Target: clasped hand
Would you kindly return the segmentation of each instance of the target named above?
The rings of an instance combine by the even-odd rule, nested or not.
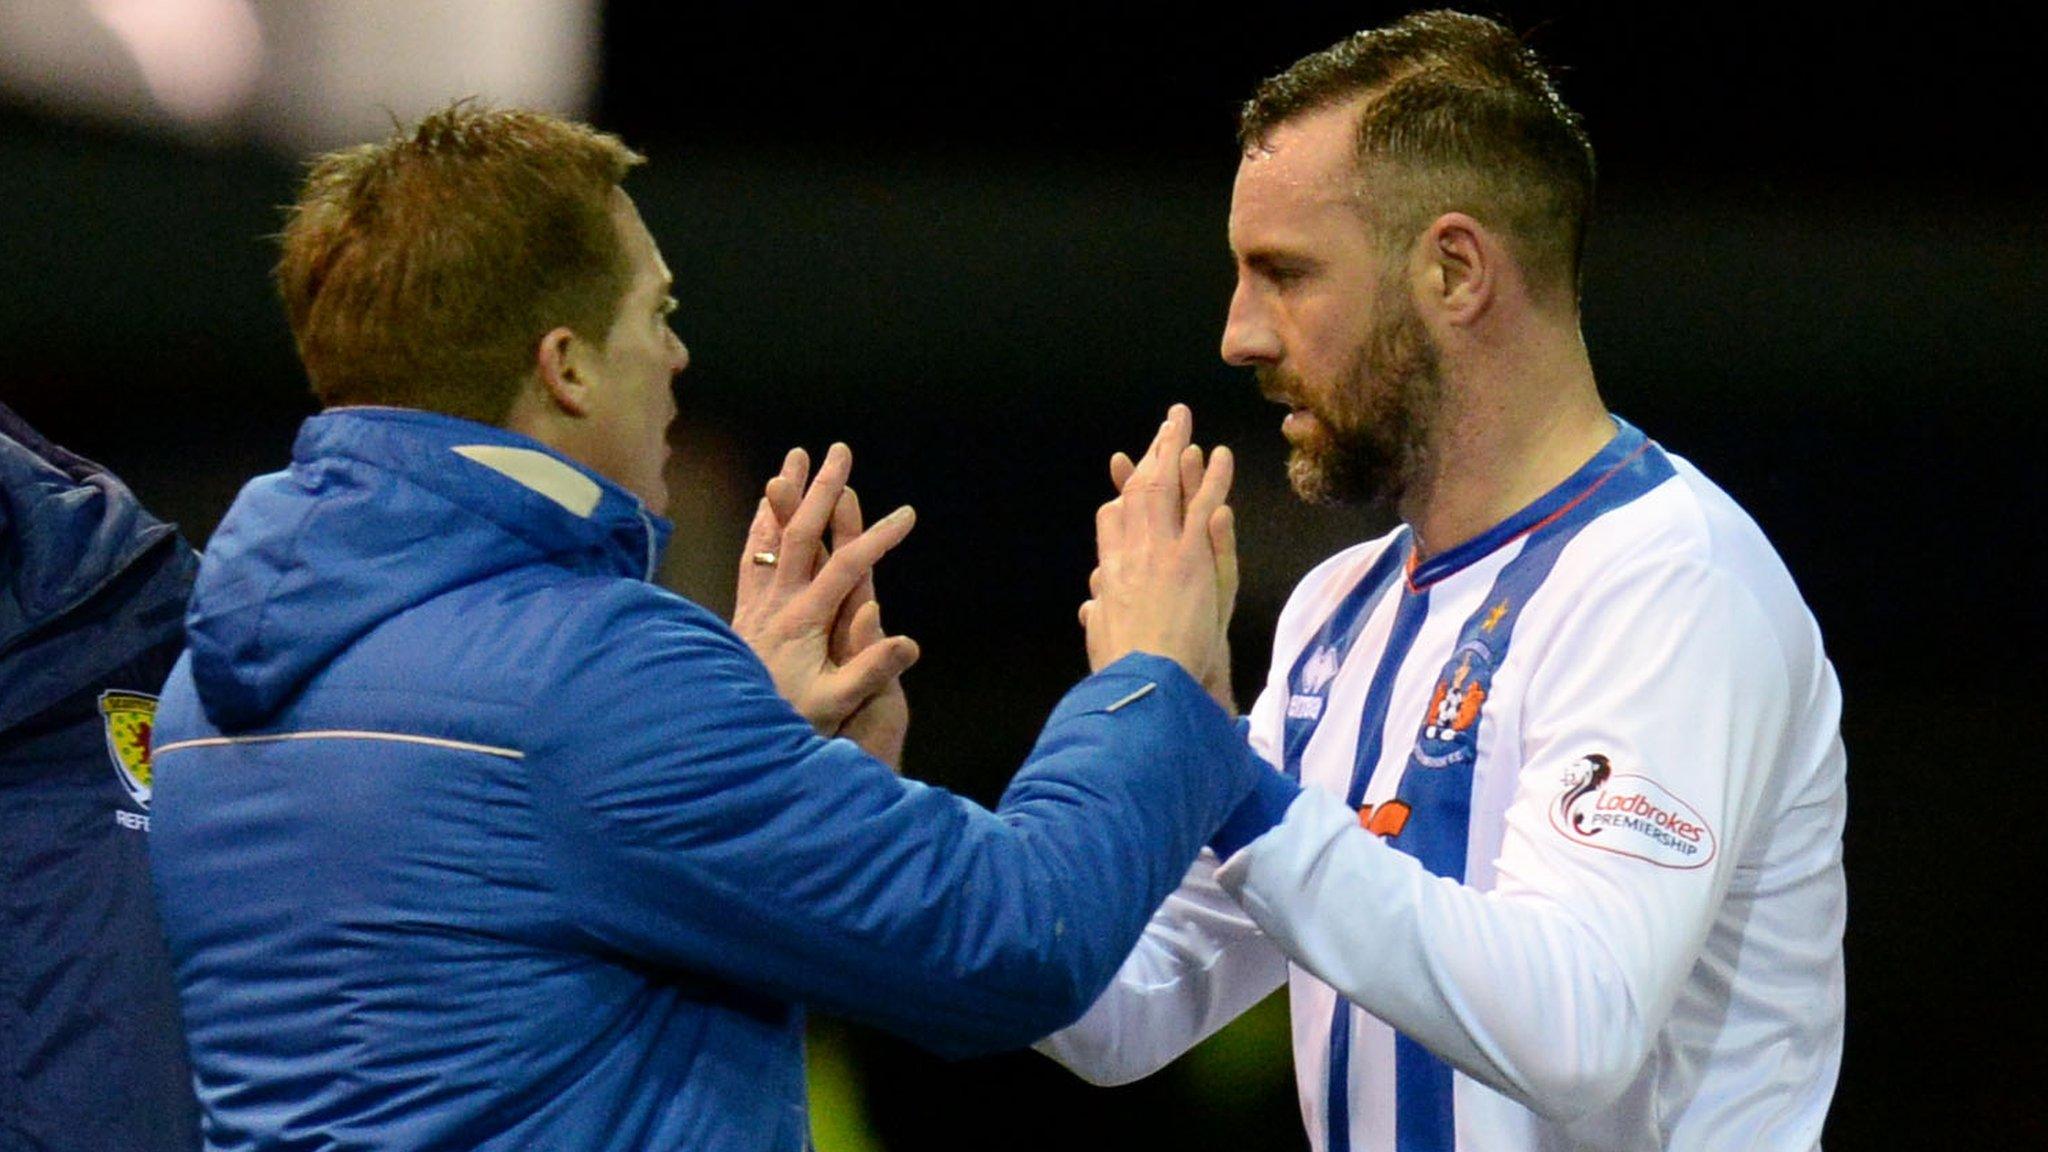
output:
[[[1091,668],[1098,670],[1133,650],[1165,656],[1183,665],[1231,715],[1237,714],[1231,687],[1227,631],[1238,585],[1233,515],[1226,502],[1235,467],[1230,449],[1219,445],[1206,457],[1192,442],[1192,414],[1186,406],[1175,404],[1143,457],[1135,462],[1120,452],[1111,461],[1111,477],[1120,494],[1100,508],[1096,517],[1098,564],[1089,579],[1090,599],[1080,607]]]
[[[767,667],[778,691],[823,735],[848,737],[892,767],[899,767],[909,708],[899,679],[920,655],[915,640],[884,633],[872,575],[878,561],[909,534],[916,516],[907,505],[865,529],[857,496],[847,484],[852,461],[845,444],[830,447],[814,481],[805,489],[809,458],[800,448],[789,452],[781,472],[769,481],[750,528],[739,570],[733,625]],[[828,524],[832,543],[824,544]]]
[[[801,449],[791,450],[756,510],[740,565],[733,626],[762,659],[780,693],[822,734],[846,736],[892,766],[898,766],[909,717],[900,677],[920,655],[915,640],[884,633],[874,592],[873,567],[912,530],[915,515],[907,505],[866,529],[857,497],[847,483],[852,461],[846,446],[834,444],[806,491],[809,459]],[[1162,656],[1180,663],[1234,716],[1227,631],[1239,582],[1233,517],[1226,502],[1235,466],[1227,446],[1205,455],[1192,441],[1192,415],[1184,405],[1173,405],[1145,455],[1135,462],[1120,452],[1111,460],[1111,476],[1119,494],[1096,512],[1098,563],[1089,580],[1091,598],[1079,608],[1091,669],[1099,670],[1135,650]]]

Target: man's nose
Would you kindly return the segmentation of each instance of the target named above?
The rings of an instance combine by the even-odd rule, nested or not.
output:
[[[1220,349],[1222,359],[1233,366],[1242,367],[1277,361],[1281,351],[1278,339],[1266,309],[1257,298],[1253,289],[1241,277],[1231,299]]]

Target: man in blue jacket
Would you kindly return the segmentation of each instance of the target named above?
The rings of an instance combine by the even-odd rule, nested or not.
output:
[[[322,412],[302,427],[289,469],[247,486],[210,542],[160,713],[154,866],[211,1149],[801,1149],[807,1144],[802,1035],[806,1008],[842,1013],[954,1055],[1018,1047],[1075,1018],[1101,990],[1200,847],[1244,800],[1285,782],[1254,759],[1200,681],[1215,676],[1234,581],[1226,451],[1203,459],[1178,408],[1122,496],[1098,515],[1101,564],[1086,617],[1092,674],[1062,701],[995,813],[891,772],[905,721],[897,679],[916,647],[880,631],[869,570],[911,527],[907,508],[862,531],[836,447],[805,493],[799,468],[770,484],[742,562],[739,630],[649,582],[666,535],[665,434],[686,352],[668,325],[670,274],[619,182],[639,159],[610,136],[543,115],[456,106],[397,138],[318,161],[286,228],[278,281]]]
[[[45,440],[4,405],[0,405],[0,1152],[188,1152],[200,1141],[169,964],[149,889],[150,725],[158,687],[178,651],[195,560],[172,526],[153,518],[112,473]]]

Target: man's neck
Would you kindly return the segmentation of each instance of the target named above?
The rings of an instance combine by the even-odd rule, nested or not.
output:
[[[1614,437],[1616,428],[1599,397],[1585,350],[1575,333],[1544,353],[1526,354],[1495,372],[1482,363],[1467,379],[1446,379],[1445,405],[1421,471],[1401,504],[1401,516],[1414,530],[1418,555],[1426,559],[1472,540],[1522,510],[1576,472]]]

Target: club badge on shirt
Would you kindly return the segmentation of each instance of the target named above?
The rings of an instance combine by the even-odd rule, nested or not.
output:
[[[1412,764],[1435,771],[1476,759],[1476,730],[1491,684],[1493,669],[1493,651],[1483,640],[1473,639],[1462,645],[1433,691],[1411,759]]]
[[[1718,848],[1715,834],[1695,809],[1646,776],[1615,771],[1609,756],[1596,753],[1581,757],[1565,773],[1560,794],[1549,810],[1552,827],[1576,844],[1642,860],[1664,868],[1687,870],[1702,867],[1713,859]]]
[[[100,693],[98,706],[103,719],[106,744],[117,778],[128,796],[141,811],[147,813],[152,792],[151,738],[157,697],[142,692],[111,690]],[[148,816],[124,811],[116,815],[124,827],[148,831]]]

